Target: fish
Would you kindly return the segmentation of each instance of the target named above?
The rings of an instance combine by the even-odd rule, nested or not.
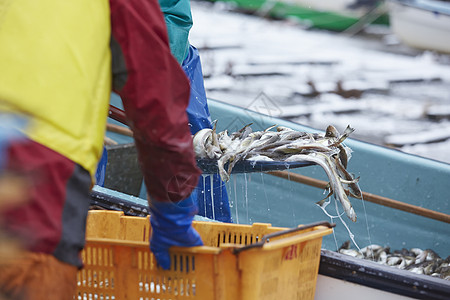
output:
[[[331,145],[337,147],[339,150],[339,157],[341,164],[345,167],[343,168],[347,168],[348,160],[348,156],[346,148],[342,145],[344,141],[355,129],[351,127],[348,125],[344,131],[344,132],[341,136],[338,131],[334,126],[330,125],[329,125],[326,130],[325,137],[330,138],[335,140],[333,144]]]
[[[332,163],[328,156],[320,152],[316,152],[308,155],[304,154],[293,155],[285,161],[308,161],[313,162],[317,164],[322,167],[327,175],[330,182],[331,189],[333,193],[337,200],[341,203],[348,218],[354,222],[356,222],[357,218],[356,214],[353,208],[351,203],[348,198],[344,189],[342,183],[338,174],[336,168],[333,168]]]
[[[196,133],[193,137],[194,152],[195,152],[197,157],[215,159],[221,156],[222,150],[220,147],[218,134],[216,132],[216,124],[217,124],[216,120],[213,124],[213,128],[206,128],[202,129]]]
[[[216,120],[212,129],[204,129],[196,133],[193,138],[194,150],[197,158],[205,158],[216,160],[219,174],[222,180],[228,182],[234,167],[238,162],[246,160],[254,162],[260,160],[269,161],[298,162],[311,162],[323,168],[329,180],[329,192],[325,199],[315,202],[321,206],[325,205],[325,200],[332,196],[340,203],[349,219],[356,223],[357,218],[356,213],[348,197],[362,198],[362,193],[358,185],[359,178],[356,178],[346,170],[347,162],[349,158],[348,153],[352,153],[343,144],[344,140],[355,130],[349,125],[341,135],[334,126],[329,125],[324,134],[297,131],[284,126],[273,125],[261,131],[253,131],[251,122],[239,130],[230,134],[226,130],[216,133]]]
[[[242,139],[242,140],[246,138],[251,131],[252,133],[252,129],[250,126],[254,123],[251,123],[246,125],[238,131],[231,134],[231,139],[234,140],[238,139]]]
[[[337,251],[338,252],[347,255],[368,260],[372,260],[378,263],[389,266],[410,271],[417,274],[422,274],[440,278],[446,280],[450,280],[450,256],[444,260],[435,252],[431,249],[427,249],[423,250],[419,248],[412,248],[408,250],[405,248],[391,252],[389,247],[384,247],[374,244],[364,247],[359,251],[350,247],[350,241],[345,241]]]
[[[209,157],[207,152],[207,147],[209,147],[209,145],[207,145],[207,140],[211,134],[212,130],[213,129],[207,128],[206,128],[199,131],[194,135],[193,140],[194,148],[194,152],[195,152],[197,157],[199,157],[204,158]]]
[[[338,252],[340,253],[354,257],[359,258],[363,258],[363,255],[359,252],[357,250],[351,249],[342,249]]]
[[[340,159],[338,159],[335,155],[334,157],[334,162],[337,168],[338,172],[341,177],[342,178],[349,182],[347,185],[349,189],[349,193],[352,197],[360,199],[362,199],[362,192],[358,184],[356,183],[359,181],[359,177],[355,179],[346,169],[342,164]]]

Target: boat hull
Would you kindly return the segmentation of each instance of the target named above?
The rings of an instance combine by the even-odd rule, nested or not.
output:
[[[352,26],[358,23],[360,19],[368,13],[374,7],[364,7],[348,8],[356,1],[352,0],[309,1],[307,0],[295,0],[291,1],[287,0],[270,1],[262,0],[210,0],[214,2],[229,2],[235,4],[239,9],[258,14],[265,15],[281,19],[295,19],[305,26],[310,27],[340,32],[348,29]],[[381,13],[371,21],[376,24],[388,24],[389,20],[387,14]]]
[[[375,300],[379,299],[388,300],[419,299],[449,299],[450,295],[450,282],[446,280],[435,278],[430,276],[422,275],[369,261],[355,258],[349,256],[326,250],[322,250],[316,290],[315,300],[336,299],[336,295],[340,295],[338,299],[345,299],[352,298],[356,299]]]
[[[411,297],[410,297],[388,292],[383,290],[379,289],[372,288],[364,285],[351,282],[324,275],[319,274],[317,280],[315,300],[321,300],[336,299],[336,295],[351,295],[351,298],[356,299],[373,300],[377,300],[381,299],[386,300],[397,300],[416,299]]]
[[[405,1],[391,0],[388,4],[392,30],[399,40],[409,46],[424,50],[432,50],[444,53],[450,53],[450,4],[436,1]]]

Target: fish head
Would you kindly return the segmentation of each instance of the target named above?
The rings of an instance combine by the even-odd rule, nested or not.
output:
[[[207,156],[206,151],[206,144],[208,139],[211,135],[212,131],[212,129],[206,128],[199,131],[194,135],[193,140],[194,151],[197,157],[201,158],[205,158]]]
[[[325,137],[331,138],[333,137],[335,138],[339,137],[339,133],[337,129],[332,125],[330,125],[326,128]]]

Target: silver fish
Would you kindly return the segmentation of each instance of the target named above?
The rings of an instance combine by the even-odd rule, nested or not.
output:
[[[326,134],[309,133],[296,131],[286,127],[278,126],[275,131],[271,131],[276,125],[271,126],[262,131],[253,131],[249,124],[229,136],[227,131],[216,133],[216,122],[213,129],[205,129],[198,132],[194,137],[194,144],[196,155],[201,158],[216,159],[220,175],[223,181],[228,181],[234,167],[239,161],[248,160],[256,161],[256,158],[265,160],[286,161],[307,161],[315,163],[322,167],[330,180],[330,192],[324,200],[318,202],[319,205],[323,205],[324,201],[333,194],[343,207],[346,214],[352,221],[356,222],[356,214],[346,194],[359,196],[361,192],[357,184],[359,179],[354,179],[352,175],[346,171],[347,152],[341,144],[353,130],[349,125],[342,135],[332,126],[328,126]],[[344,184],[348,187],[349,191],[345,189]]]
[[[214,159],[220,157],[221,153],[219,146],[214,144],[212,135],[214,130],[206,128],[197,132],[193,137],[194,151],[197,157]]]
[[[356,222],[357,217],[351,203],[348,199],[345,191],[340,180],[340,178],[336,171],[332,166],[332,163],[327,155],[317,152],[309,155],[301,154],[294,155],[285,161],[310,161],[315,163],[322,167],[327,175],[330,181],[330,185],[335,197],[341,203],[348,218],[349,218],[354,222]]]

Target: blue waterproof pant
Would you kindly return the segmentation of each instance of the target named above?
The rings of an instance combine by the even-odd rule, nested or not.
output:
[[[190,45],[187,57],[185,59],[182,66],[191,83],[191,89],[190,100],[187,112],[190,125],[191,133],[194,134],[198,131],[205,128],[212,128],[212,124],[207,102],[206,94],[203,83],[203,77],[198,49]],[[224,183],[218,174],[212,175],[201,175],[197,188],[197,193],[193,193],[197,199],[192,199],[197,203],[199,210],[199,215],[223,222],[232,222],[227,191]]]

